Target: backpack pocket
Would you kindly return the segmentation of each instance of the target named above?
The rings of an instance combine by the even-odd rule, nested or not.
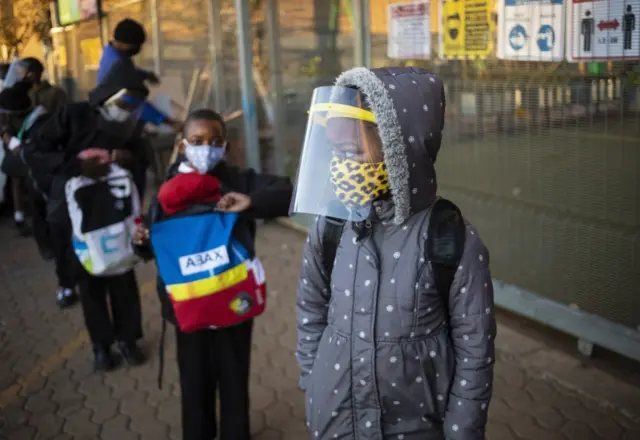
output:
[[[225,214],[214,212],[171,218],[157,223],[151,227],[150,236],[160,275],[166,286],[166,292],[173,307],[178,325],[182,331],[189,332],[201,329],[233,326],[264,313],[266,305],[266,287],[264,271],[258,258],[251,258],[245,248],[231,236],[238,214]]]
[[[65,184],[66,202],[73,233],[73,245],[75,253],[85,270],[94,276],[108,276],[121,274],[131,270],[136,260],[131,241],[135,227],[134,219],[140,215],[140,202],[136,188],[132,181],[130,173],[116,165],[112,165],[109,175],[103,179],[95,180],[80,176],[69,179]]]
[[[84,240],[74,239],[74,249],[85,270],[94,275],[108,275],[117,273],[128,270],[132,267],[135,261],[135,256],[131,242],[132,237],[133,227],[125,223],[119,223],[84,234]]]

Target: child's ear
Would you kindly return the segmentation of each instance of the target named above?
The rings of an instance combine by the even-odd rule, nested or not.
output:
[[[185,150],[185,144],[184,139],[179,139],[175,147],[179,154],[184,154]]]

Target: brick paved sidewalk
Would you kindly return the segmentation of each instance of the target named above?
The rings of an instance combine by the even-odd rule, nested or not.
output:
[[[172,331],[168,332],[164,388],[157,389],[157,351],[161,323],[154,289],[152,266],[141,267],[138,272],[142,287],[145,318],[145,347],[151,354],[149,364],[136,368],[124,368],[107,375],[93,375],[91,358],[79,308],[61,312],[55,307],[53,270],[50,264],[39,261],[33,241],[18,238],[8,224],[1,224],[0,235],[3,248],[0,258],[0,440],[49,439],[155,440],[180,439],[179,393]],[[640,390],[617,380],[602,371],[582,367],[572,358],[501,324],[497,341],[499,350],[496,368],[495,394],[490,413],[489,440],[529,439],[534,440],[640,440]],[[297,233],[277,225],[268,225],[259,230],[258,249],[269,277],[270,292],[268,313],[258,320],[255,330],[252,383],[252,429],[256,440],[303,440],[308,438],[305,430],[303,397],[296,387],[298,372],[293,354],[295,343],[295,287],[303,238]]]

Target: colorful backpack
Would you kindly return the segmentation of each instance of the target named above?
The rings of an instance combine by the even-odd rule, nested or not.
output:
[[[132,238],[136,227],[135,220],[140,214],[140,202],[137,190],[129,172],[116,165],[111,165],[110,173],[103,179],[95,180],[82,176],[72,178],[67,181],[65,187],[67,207],[72,227],[72,242],[75,253],[85,270],[95,276],[111,276],[125,273],[132,269],[137,260],[132,245]]]
[[[232,326],[262,314],[266,305],[266,294],[265,273],[258,257],[251,257],[245,247],[233,237],[232,233],[238,218],[238,213],[221,213],[210,210],[203,213],[184,215],[177,214],[153,224],[150,229],[150,238],[160,276],[164,282],[180,329],[186,333],[205,328],[218,328]]]

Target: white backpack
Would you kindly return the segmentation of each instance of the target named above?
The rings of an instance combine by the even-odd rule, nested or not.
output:
[[[132,243],[132,238],[136,227],[135,220],[140,214],[140,202],[138,193],[130,173],[117,165],[112,165],[109,175],[99,180],[94,180],[84,176],[75,177],[68,180],[65,187],[68,210],[72,226],[74,251],[85,270],[95,276],[107,276],[123,274],[132,269],[136,261]]]

